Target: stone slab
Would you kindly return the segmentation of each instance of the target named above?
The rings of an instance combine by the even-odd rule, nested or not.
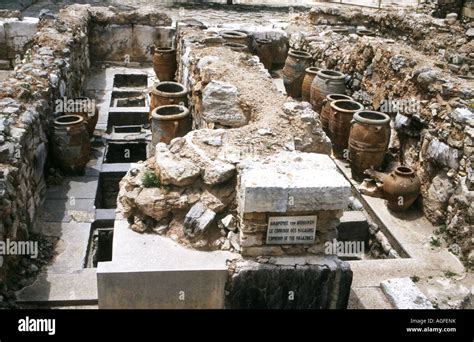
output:
[[[296,211],[311,212],[322,210],[339,210],[347,207],[349,197],[351,193],[350,183],[338,172],[336,166],[329,156],[320,154],[293,152],[283,152],[267,160],[260,162],[244,161],[241,166],[239,194],[238,198],[240,214],[255,212],[283,212]]]
[[[46,194],[46,198],[51,199],[71,199],[73,196],[76,200],[79,199],[94,199],[96,195],[98,181],[98,177],[72,177],[65,179],[62,185],[56,185],[50,186],[47,190]]]
[[[350,294],[348,309],[371,309],[375,310],[386,309],[395,309],[392,305],[379,287],[357,287],[351,289],[351,296]]]
[[[434,309],[431,303],[410,278],[406,277],[407,278],[399,278],[389,279],[381,282],[381,288],[393,306],[398,309]]]
[[[99,298],[99,308],[156,308],[160,309],[173,308],[190,308],[215,309],[224,307],[224,289],[227,276],[226,260],[237,258],[236,254],[221,251],[213,252],[202,252],[186,248],[167,238],[152,234],[140,234],[131,230],[127,221],[117,220],[114,227],[113,254],[111,262],[99,262],[97,272],[97,279]]]
[[[51,226],[49,232],[44,230],[45,236],[50,234],[59,238],[55,248],[57,254],[54,258],[51,264],[47,265],[47,273],[72,273],[80,271],[84,268],[85,260],[87,252],[91,228],[90,223],[63,223],[63,224]],[[47,224],[45,224],[45,229],[47,229]]]
[[[80,272],[65,274],[41,273],[33,284],[17,292],[17,302],[20,303],[40,304],[49,306],[91,305],[97,304],[98,298],[97,294],[96,269],[86,269]]]

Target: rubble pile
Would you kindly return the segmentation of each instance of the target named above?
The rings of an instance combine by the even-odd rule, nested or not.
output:
[[[276,89],[269,74],[255,58],[248,54],[236,52],[224,47],[207,46],[202,43],[207,38],[204,32],[188,31],[184,28],[181,34],[180,45],[178,49],[182,59],[180,74],[184,84],[192,91],[190,105],[193,109],[193,121],[196,129],[182,138],[175,138],[168,146],[163,143],[157,145],[155,158],[148,160],[136,170],[131,170],[120,184],[119,204],[122,208],[122,213],[132,224],[131,228],[139,232],[152,231],[167,235],[184,244],[198,248],[240,251],[236,205],[237,168],[243,159],[256,161],[282,151],[303,151],[329,154],[331,150],[330,142],[321,128],[318,116],[311,108],[310,103],[299,103],[290,101]],[[157,176],[159,187],[145,188],[142,179],[145,172],[151,172]]]

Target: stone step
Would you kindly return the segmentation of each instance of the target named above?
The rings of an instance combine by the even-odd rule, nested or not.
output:
[[[16,293],[18,304],[24,304],[44,306],[48,307],[69,306],[98,305],[96,269],[85,269],[78,273],[63,274],[45,273],[40,274],[37,280],[31,285],[22,289]]]

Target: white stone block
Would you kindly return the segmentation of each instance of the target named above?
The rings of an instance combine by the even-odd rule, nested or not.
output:
[[[265,162],[243,162],[240,177],[240,183],[238,199],[240,215],[251,212],[277,212],[306,211],[310,212],[322,210],[336,210],[343,209],[347,206],[351,190],[350,184],[338,171],[334,163],[329,156],[321,154],[294,152],[283,152],[271,158]]]
[[[434,309],[431,303],[423,293],[419,289],[410,278],[393,278],[381,282],[381,288],[391,303],[398,309]]]

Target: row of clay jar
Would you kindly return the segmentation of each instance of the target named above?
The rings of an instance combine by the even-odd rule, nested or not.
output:
[[[364,106],[346,94],[345,82],[346,76],[338,71],[322,69],[310,66],[312,58],[310,54],[303,51],[294,50],[289,52],[283,71],[283,78],[286,90],[290,96],[310,102],[315,112],[319,113],[322,127],[332,142],[334,156],[338,159],[344,159],[350,162],[352,178],[361,182],[367,174],[382,181],[384,185],[384,192],[390,209],[399,211],[408,209],[418,197],[420,189],[420,181],[413,170],[405,166],[398,167],[388,176],[380,172],[374,171],[381,168],[387,151],[391,133],[389,116],[381,112],[365,110]]]

